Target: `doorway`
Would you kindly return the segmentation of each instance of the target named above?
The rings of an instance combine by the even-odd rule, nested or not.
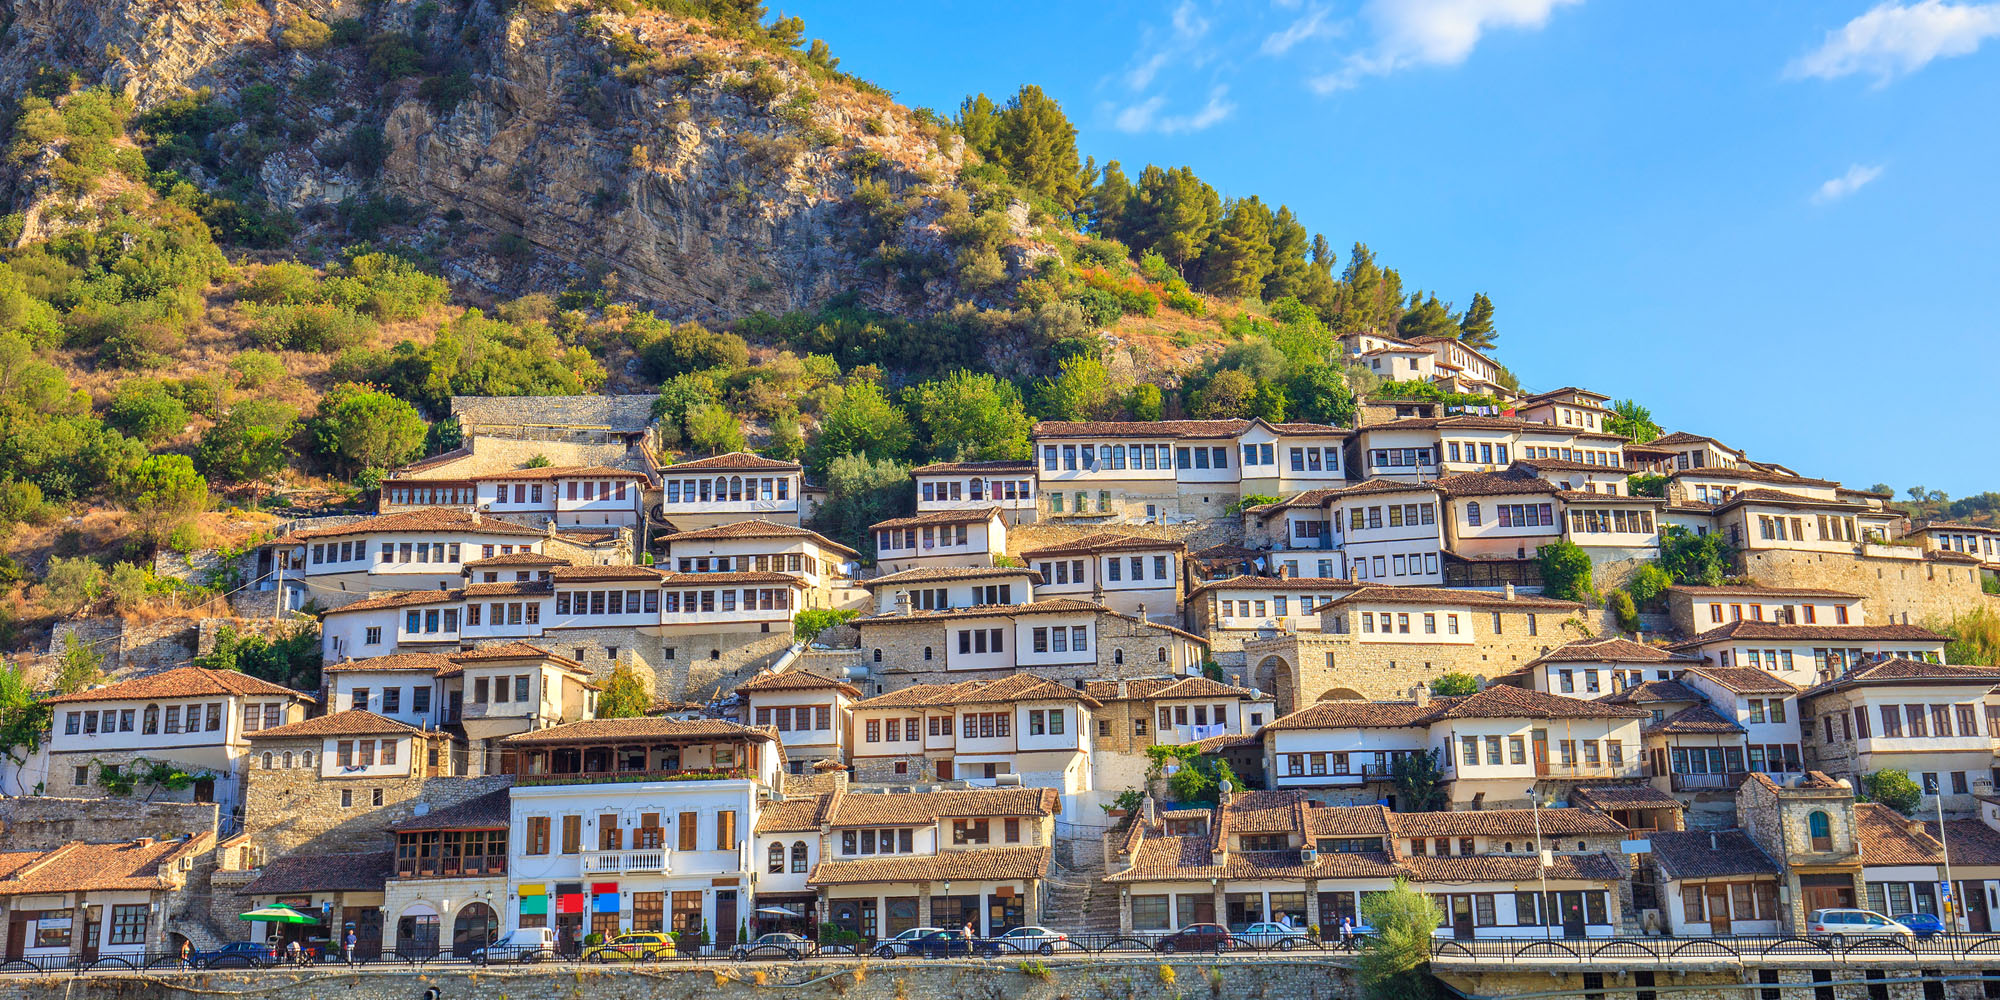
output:
[[[1450,899],[1450,911],[1453,937],[1458,940],[1472,940],[1475,935],[1475,928],[1472,899],[1466,895],[1452,895]]]
[[[717,948],[732,948],[737,943],[738,917],[738,894],[736,890],[717,890],[715,903],[716,919],[714,939]]]
[[[1990,933],[1991,927],[1986,896],[1984,890],[1984,882],[1959,882],[1957,890],[1959,900],[1965,911],[1969,933]]]
[[[84,908],[85,917],[82,931],[81,958],[86,963],[94,962],[99,957],[99,943],[101,935],[101,922],[102,906],[93,905]]]
[[[1808,912],[1818,909],[1837,908],[1853,908],[1855,904],[1855,895],[1851,876],[1840,874],[1807,874],[1799,877],[1804,909]]]
[[[1559,894],[1560,916],[1564,938],[1580,938],[1585,936],[1586,924],[1586,916],[1583,892],[1567,891]]]
[[[1548,751],[1549,743],[1547,730],[1538,729],[1532,731],[1532,738],[1535,772],[1537,776],[1545,776],[1549,774]]]
[[[9,961],[20,960],[24,954],[28,921],[23,914],[18,912],[13,915],[8,927],[5,949],[5,959]]]
[[[473,951],[490,945],[499,937],[499,920],[494,910],[483,902],[473,902],[462,908],[455,918],[452,939],[452,955],[463,958],[470,955]]]
[[[1728,886],[1721,884],[1710,884],[1705,887],[1705,906],[1709,920],[1712,935],[1727,936],[1731,933],[1730,902]]]

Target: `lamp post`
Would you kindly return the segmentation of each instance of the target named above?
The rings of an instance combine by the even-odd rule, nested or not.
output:
[[[1948,931],[1956,933],[1959,929],[1959,915],[1965,904],[1953,896],[1954,887],[1949,858],[1949,850],[1944,817],[1942,810],[1942,790],[1934,797],[1939,827],[1939,837],[1944,866],[1946,887],[1945,893],[1947,914],[1951,921]]]
[[[1546,856],[1542,847],[1543,833],[1539,818],[1539,797],[1531,786],[1526,792],[1531,798],[1536,836],[1535,851],[1541,886],[1541,897],[1537,908],[1542,911],[1543,925],[1545,929],[1545,937],[1553,938],[1552,926],[1548,921],[1550,906]]]

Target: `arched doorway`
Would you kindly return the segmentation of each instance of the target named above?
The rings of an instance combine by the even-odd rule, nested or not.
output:
[[[1279,656],[1271,655],[1259,662],[1252,674],[1252,685],[1271,694],[1274,700],[1276,714],[1281,717],[1294,711],[1296,697],[1295,678],[1291,665]]]
[[[439,941],[439,916],[435,908],[427,904],[417,903],[407,908],[398,919],[395,945],[396,953],[404,958],[433,956],[438,953]]]
[[[499,922],[496,912],[484,902],[471,902],[459,910],[454,922],[452,941],[452,953],[459,957],[466,957],[473,951],[490,945],[499,936]]]

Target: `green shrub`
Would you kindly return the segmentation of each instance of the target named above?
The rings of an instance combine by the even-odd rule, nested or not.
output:
[[[157,379],[141,378],[122,381],[115,389],[106,414],[109,423],[127,435],[152,443],[157,443],[179,433],[188,424],[189,414],[186,405],[175,397],[167,385]]]
[[[1170,308],[1190,316],[1197,317],[1203,316],[1207,313],[1205,301],[1198,295],[1189,291],[1168,291],[1165,304]]]
[[[1612,590],[1606,596],[1606,605],[1613,613],[1620,629],[1627,632],[1637,632],[1641,626],[1639,615],[1633,597],[1624,590]]]
[[[319,301],[322,295],[319,275],[315,269],[297,262],[283,261],[259,268],[244,287],[239,296],[244,300],[260,303],[299,303]]]
[[[373,333],[377,326],[372,319],[358,315],[345,306],[316,303],[250,307],[252,322],[249,332],[252,340],[263,347],[323,353],[333,353],[364,343]]]
[[[329,25],[306,14],[300,14],[293,17],[279,33],[279,43],[287,49],[309,51],[321,48],[332,42],[333,30]]]
[[[810,643],[826,630],[841,625],[858,616],[859,612],[853,609],[826,609],[815,608],[801,610],[794,616],[794,637],[796,642]]]
[[[251,390],[261,389],[285,378],[287,373],[283,361],[275,355],[259,350],[245,350],[229,361],[229,369],[235,374],[237,385],[241,388]]]
[[[328,279],[325,285],[326,300],[358,312],[365,313],[385,322],[418,318],[432,306],[448,301],[450,286],[443,278],[422,272],[410,261],[391,254],[377,252],[361,254],[350,260],[343,274]]]
[[[369,36],[364,44],[368,67],[379,80],[388,81],[415,74],[421,66],[421,53],[414,38],[404,33],[385,31]]]

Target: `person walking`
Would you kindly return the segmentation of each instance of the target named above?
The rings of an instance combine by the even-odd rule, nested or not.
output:
[[[302,965],[302,949],[298,940],[294,939],[286,945],[286,951],[289,962],[295,966]]]
[[[1353,938],[1353,922],[1352,917],[1343,917],[1339,931],[1340,942],[1343,948],[1349,951],[1353,950],[1354,943]]]
[[[351,966],[356,963],[356,949],[358,938],[355,930],[351,926],[347,932],[344,942],[344,950],[346,962]]]
[[[184,939],[179,950],[180,956],[180,963],[183,968],[190,969],[194,967],[192,959],[193,951],[190,941]]]

